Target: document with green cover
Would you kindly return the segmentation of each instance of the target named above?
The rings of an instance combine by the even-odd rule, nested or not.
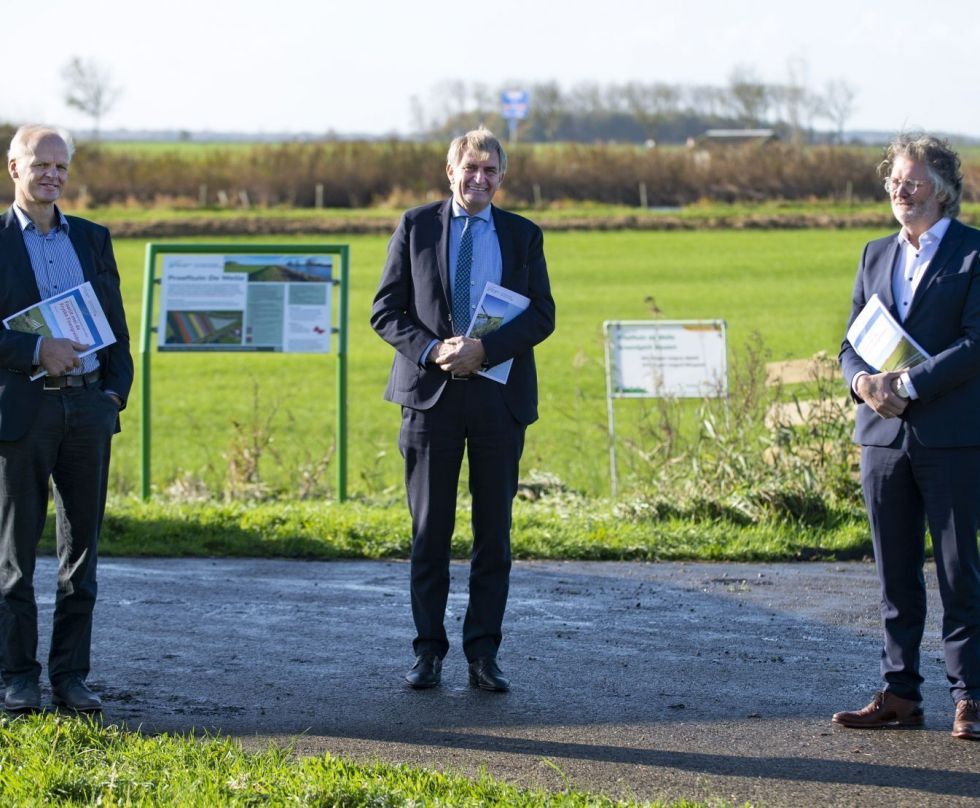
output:
[[[476,308],[474,316],[466,333],[468,337],[479,338],[496,330],[528,308],[531,300],[525,296],[496,284],[487,283]],[[478,371],[478,374],[505,385],[514,359],[509,359],[485,370]]]
[[[905,370],[930,358],[929,354],[911,338],[883,304],[877,294],[873,294],[848,330],[847,338],[858,355],[879,372]]]

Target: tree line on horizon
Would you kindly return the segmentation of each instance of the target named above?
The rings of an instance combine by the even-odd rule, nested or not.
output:
[[[830,80],[819,90],[807,87],[805,63],[791,63],[787,80],[778,84],[761,80],[750,66],[736,66],[725,85],[680,84],[660,81],[613,83],[584,82],[564,90],[557,81],[533,82],[514,81],[495,89],[484,83],[450,79],[433,86],[425,103],[416,95],[412,100],[413,128],[428,137],[442,139],[482,124],[504,136],[509,126],[500,113],[500,96],[505,90],[524,89],[530,98],[528,116],[518,125],[518,139],[523,142],[601,142],[683,144],[711,129],[771,128],[781,139],[794,143],[844,143],[847,124],[856,110],[857,90],[843,78]]]

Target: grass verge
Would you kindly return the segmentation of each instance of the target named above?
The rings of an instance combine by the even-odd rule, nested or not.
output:
[[[551,794],[514,788],[484,776],[475,780],[437,772],[385,764],[361,765],[330,756],[296,758],[289,749],[271,748],[261,752],[245,752],[233,740],[172,735],[144,736],[88,720],[49,715],[15,719],[0,716],[0,804],[10,807],[48,805],[142,806],[147,805],[212,806],[399,806],[619,806],[638,805],[574,791]],[[694,804],[680,801],[678,808]]]
[[[664,517],[646,508],[628,508],[585,499],[515,503],[512,539],[513,557],[522,559],[609,560],[663,561],[674,560],[745,561],[839,560],[870,557],[872,551],[866,522],[859,513],[848,511],[825,513],[818,524],[786,519],[767,519],[751,525],[737,521],[736,514],[675,514]],[[404,504],[383,506],[352,502],[342,504],[309,502],[221,503],[180,503],[117,498],[109,502],[100,545],[101,555],[175,557],[268,557],[314,559],[355,559],[408,558],[410,546],[410,521]],[[460,503],[452,554],[467,558],[470,548],[468,503]],[[53,552],[53,519],[49,519],[41,549]]]

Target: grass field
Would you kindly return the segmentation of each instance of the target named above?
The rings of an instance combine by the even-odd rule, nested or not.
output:
[[[378,808],[390,806],[490,806],[530,808],[614,808],[640,805],[630,800],[621,801],[569,789],[559,793],[547,793],[505,785],[486,776],[475,779],[405,766],[358,764],[331,756],[298,758],[288,749],[271,747],[261,752],[245,752],[234,740],[173,735],[145,736],[84,719],[47,716],[12,719],[0,714],[0,804],[11,807],[59,805],[72,806],[180,806],[184,808],[212,808],[216,806],[344,806],[348,808]],[[694,808],[698,804],[683,800],[669,804],[677,808]],[[651,808],[668,803],[643,803]]]
[[[836,352],[848,306],[851,283],[861,246],[877,231],[647,232],[547,233],[545,245],[558,312],[556,333],[538,349],[542,420],[530,428],[523,467],[551,472],[576,489],[595,494],[608,492],[608,477],[602,323],[606,319],[643,319],[651,316],[645,298],[652,295],[668,319],[722,318],[728,322],[730,351],[737,350],[754,331],[760,333],[775,359],[808,357],[818,351]],[[304,467],[311,469],[331,451],[334,419],[335,358],[309,355],[182,355],[153,354],[154,486],[163,489],[181,474],[202,478],[211,488],[221,488],[235,434],[251,434],[256,394],[263,420],[272,408],[271,444],[263,459],[262,475],[275,489],[295,490]],[[368,326],[369,309],[384,258],[385,236],[353,236],[329,240],[351,246],[350,335],[350,490],[355,494],[400,498],[401,465],[396,448],[398,409],[381,400],[392,353]],[[138,487],[138,395],[133,396],[115,444],[111,486],[116,493],[132,492]],[[118,240],[116,247],[135,352],[138,347],[145,240]],[[642,409],[644,402],[619,402],[616,407],[627,430],[631,411]]]

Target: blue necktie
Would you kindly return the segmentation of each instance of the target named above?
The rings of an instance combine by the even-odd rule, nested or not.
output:
[[[470,284],[473,253],[473,242],[472,231],[470,227],[473,217],[466,216],[459,246],[452,298],[452,317],[454,334],[461,335],[465,333],[469,325],[470,319]]]

